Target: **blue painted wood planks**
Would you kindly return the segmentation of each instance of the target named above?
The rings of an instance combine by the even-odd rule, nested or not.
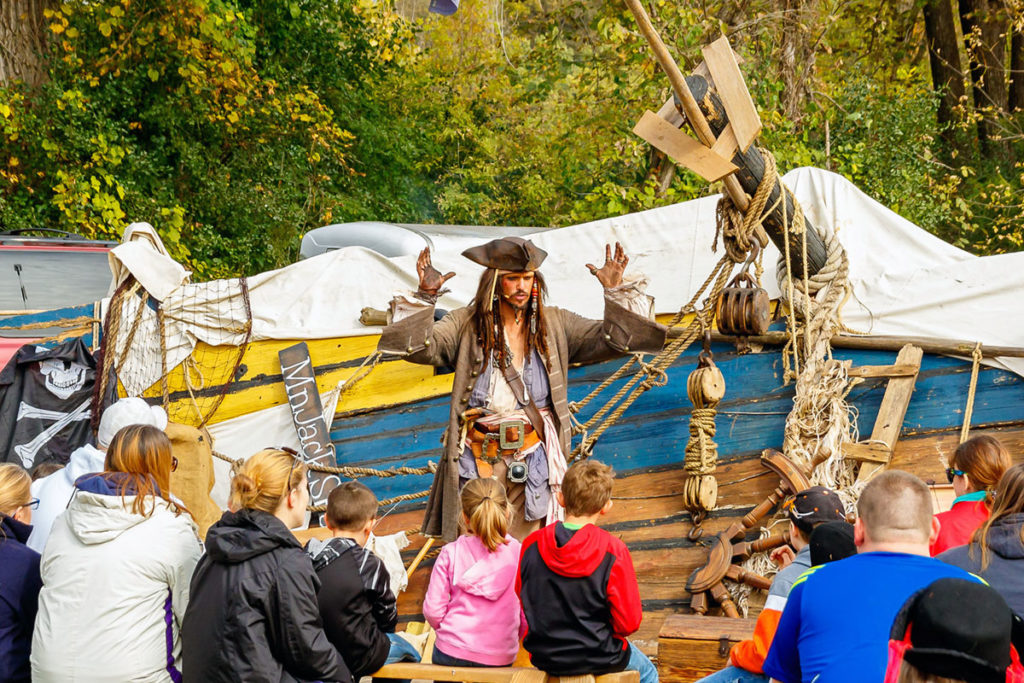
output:
[[[764,447],[781,447],[786,416],[792,405],[793,387],[782,385],[783,363],[778,349],[755,354],[738,355],[730,346],[715,344],[712,351],[726,381],[726,396],[719,406],[716,437],[721,462],[757,457]],[[696,351],[679,359],[668,371],[669,384],[652,389],[639,398],[615,425],[608,429],[596,446],[596,455],[622,474],[682,463],[691,405],[686,396],[686,379],[697,363]],[[421,466],[440,456],[440,438],[448,417],[448,396],[444,396],[389,409],[336,418],[330,435],[336,447],[339,463],[374,467]],[[904,434],[960,429],[970,377],[971,363],[952,358],[926,354],[903,426]],[[1024,420],[1024,381],[1019,376],[984,366],[979,374],[973,420],[974,425],[987,425]],[[849,397],[863,438],[869,436],[887,382],[883,379],[872,379],[855,386]],[[569,370],[569,400],[580,400],[625,361],[619,360]],[[430,475],[364,479],[381,499],[422,490],[430,486]],[[855,366],[893,364],[897,353],[835,349],[835,358],[852,360]],[[619,385],[613,385],[580,413],[584,421],[611,397]]]

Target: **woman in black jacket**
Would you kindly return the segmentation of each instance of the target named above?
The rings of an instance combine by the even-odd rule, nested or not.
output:
[[[341,656],[326,638],[319,614],[316,594],[318,583],[310,560],[290,530],[303,524],[309,499],[305,465],[296,457],[282,450],[266,449],[249,458],[232,480],[231,510],[209,529],[206,539],[206,553],[199,562],[191,582],[191,597],[182,626],[184,681],[267,683],[301,680],[351,682],[351,676]]]
[[[1024,617],[1024,464],[1017,464],[1006,470],[995,487],[993,509],[990,517],[975,533],[970,544],[953,548],[938,555],[938,559],[964,569],[981,577],[1004,598],[1014,612]]]

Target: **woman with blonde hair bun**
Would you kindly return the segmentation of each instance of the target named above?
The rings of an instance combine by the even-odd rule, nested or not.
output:
[[[969,542],[973,534],[989,517],[993,501],[993,492],[1002,475],[1013,464],[1010,455],[997,439],[988,435],[979,435],[960,444],[946,470],[948,480],[953,486],[956,497],[950,510],[935,515],[940,524],[939,533],[928,549],[933,557],[951,548],[963,545]]]
[[[201,552],[196,526],[187,511],[170,496],[169,477],[176,464],[168,437],[154,426],[138,424],[125,427],[115,434],[106,452],[105,472],[79,476],[66,510],[55,519],[41,559],[42,584],[32,649],[32,672],[35,683],[102,680],[180,682],[182,653],[179,629],[189,598],[189,580]]]
[[[290,530],[304,525],[309,498],[305,463],[290,449],[264,449],[247,460],[231,481],[230,510],[206,533],[207,552],[199,562],[192,580],[192,599],[183,624],[186,679],[211,683],[241,681],[249,683],[307,680],[351,682],[351,676],[340,654],[329,642],[323,630],[316,597],[317,582],[311,560]]]
[[[40,555],[26,545],[31,529],[32,510],[39,502],[30,496],[30,474],[15,463],[0,464],[0,681],[7,683],[27,683],[31,682],[30,653],[33,627],[37,611],[38,595],[41,587],[40,572]]]

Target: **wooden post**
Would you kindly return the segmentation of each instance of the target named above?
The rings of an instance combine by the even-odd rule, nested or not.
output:
[[[721,99],[710,88],[707,80],[703,76],[695,75],[685,78],[688,89],[696,100],[700,111],[714,134],[719,136],[730,123]],[[760,183],[765,169],[765,161],[759,149],[754,144],[744,152],[737,149],[731,161],[739,170],[731,177],[739,183],[743,190],[752,196]],[[805,216],[808,276],[814,276],[826,264],[827,256],[825,245],[810,220]],[[790,224],[788,239],[793,276],[797,278],[803,277],[803,235],[792,230],[792,221],[796,206],[787,192],[785,199],[785,214]],[[763,222],[767,234],[780,252],[784,252],[786,243],[782,202]],[[777,181],[770,194],[767,206],[772,206],[779,198],[782,188],[782,181]]]

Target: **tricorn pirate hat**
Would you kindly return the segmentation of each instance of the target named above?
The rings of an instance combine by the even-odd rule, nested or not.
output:
[[[537,270],[547,255],[547,252],[539,248],[529,240],[519,237],[505,237],[493,240],[485,244],[470,248],[462,252],[463,256],[484,267],[516,272]]]

